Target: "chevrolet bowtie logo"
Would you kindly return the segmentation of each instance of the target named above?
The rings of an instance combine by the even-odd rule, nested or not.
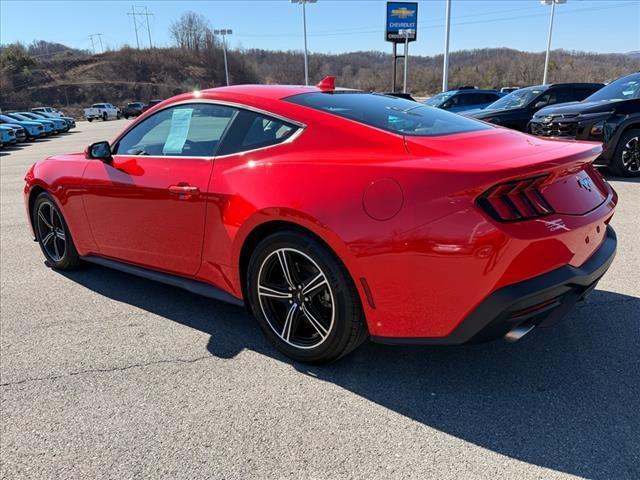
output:
[[[393,9],[391,12],[392,16],[398,17],[402,19],[404,19],[414,15],[415,11],[416,10],[412,10],[405,8],[407,7],[402,7],[397,9]]]

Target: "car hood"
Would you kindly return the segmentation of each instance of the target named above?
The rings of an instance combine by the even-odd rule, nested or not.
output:
[[[38,126],[42,126],[43,125],[39,122],[34,121],[30,121],[16,120],[16,124],[23,126],[34,127]]]
[[[566,103],[562,104],[545,107],[537,112],[536,113],[535,117],[542,117],[552,115],[573,115],[606,112],[610,111],[615,108],[620,104],[629,100],[602,100],[587,102],[588,101]]]

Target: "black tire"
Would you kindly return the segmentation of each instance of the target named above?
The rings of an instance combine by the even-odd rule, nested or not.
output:
[[[121,114],[119,111],[116,116],[116,118],[117,120],[121,119]]]
[[[619,139],[613,156],[610,163],[609,168],[615,175],[629,177],[636,177],[640,176],[640,129],[632,129],[623,133]],[[635,144],[633,143],[635,139]]]
[[[32,211],[32,222],[38,243],[48,263],[52,268],[60,270],[71,270],[77,267],[80,263],[80,259],[67,225],[65,220],[57,205],[48,193],[44,192],[39,194],[34,203]],[[48,237],[51,233],[54,237]]]
[[[93,118],[88,118],[87,120],[90,124],[93,120]]]
[[[285,230],[271,235],[260,242],[253,252],[247,268],[247,282],[246,289],[249,306],[265,334],[278,350],[295,360],[307,363],[320,364],[334,361],[354,350],[367,339],[368,333],[358,293],[349,274],[336,256],[324,245],[309,235],[291,230]],[[271,271],[280,278],[277,288],[271,291],[291,295],[285,298],[274,298],[261,287],[259,292],[259,281],[265,286],[267,274]],[[279,258],[283,251],[288,259],[284,262],[290,266],[290,280],[283,274],[277,273],[285,271]],[[304,294],[304,290],[314,284],[310,278],[322,276],[319,285]],[[284,339],[289,316],[291,320],[287,337],[289,341]],[[320,326],[315,326],[311,320],[316,321]],[[293,289],[286,284],[295,284]]]
[[[125,114],[124,117],[125,119],[129,119],[129,115],[127,114]]]
[[[102,120],[105,121],[107,121],[107,113],[105,112],[103,112],[102,116]]]

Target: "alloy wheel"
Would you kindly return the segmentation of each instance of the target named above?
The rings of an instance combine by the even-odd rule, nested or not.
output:
[[[52,261],[58,262],[64,257],[66,250],[66,239],[65,230],[59,213],[54,205],[49,201],[45,201],[40,204],[37,210],[37,226],[39,238],[43,248]]]
[[[257,282],[257,291],[260,307],[265,318],[270,327],[282,341],[297,348],[308,349],[317,347],[328,338],[335,321],[335,303],[333,293],[327,277],[318,264],[310,257],[301,251],[291,248],[281,248],[272,252],[264,259],[259,270]]]
[[[636,136],[631,138],[624,146],[622,150],[622,154],[621,158],[623,167],[630,173],[636,173],[640,172],[640,137]]]

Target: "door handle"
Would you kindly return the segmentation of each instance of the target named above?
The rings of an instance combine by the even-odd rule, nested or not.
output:
[[[172,185],[168,187],[169,193],[177,195],[182,199],[187,199],[193,196],[199,195],[200,191],[197,186],[192,186],[185,183],[181,183],[177,185]]]

